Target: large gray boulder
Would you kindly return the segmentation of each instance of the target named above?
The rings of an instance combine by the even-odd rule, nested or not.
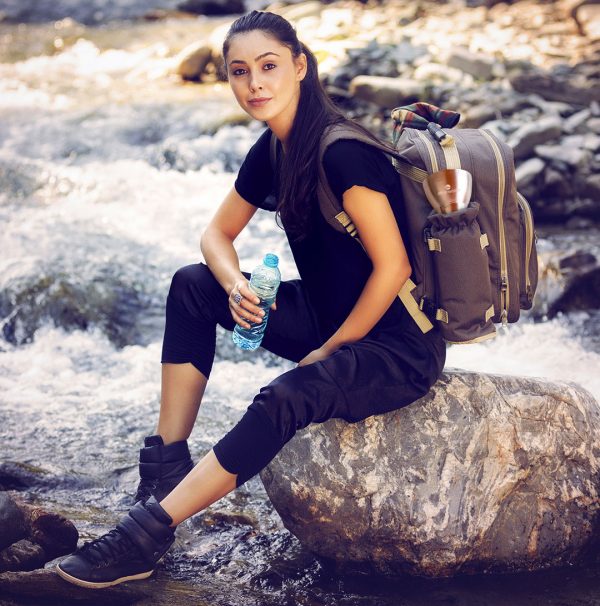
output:
[[[425,397],[402,409],[351,424],[335,419],[308,427],[297,434],[260,474],[267,493],[287,528],[309,549],[322,556],[334,559],[340,566],[362,564],[365,568],[382,573],[446,576],[462,573],[532,570],[568,563],[584,552],[599,525],[600,406],[588,392],[574,384],[448,370]]]

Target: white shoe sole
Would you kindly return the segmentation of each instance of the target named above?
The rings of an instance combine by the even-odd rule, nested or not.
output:
[[[145,579],[152,575],[154,569],[134,575],[122,577],[112,581],[104,582],[92,582],[79,579],[70,575],[60,568],[60,564],[56,566],[56,571],[62,578],[71,583],[79,586],[91,589],[100,589],[109,587],[128,581]]]

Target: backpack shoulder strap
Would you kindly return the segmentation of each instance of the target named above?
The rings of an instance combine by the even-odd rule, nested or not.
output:
[[[345,124],[335,125],[326,130],[321,140],[319,155],[319,175],[317,187],[317,191],[320,209],[325,219],[336,231],[347,232],[365,249],[358,235],[358,231],[330,188],[323,166],[323,157],[328,147],[335,142],[343,139],[358,140],[384,152],[394,159],[396,168],[400,174],[421,183],[427,175],[426,171],[414,167],[409,163],[398,153],[394,153],[386,146],[372,139],[361,131]],[[411,292],[417,287],[409,277],[399,292],[398,296],[409,313],[422,332],[425,333],[432,329],[433,325],[427,316],[419,307]]]

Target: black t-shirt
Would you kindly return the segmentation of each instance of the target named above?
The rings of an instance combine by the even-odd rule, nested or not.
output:
[[[328,339],[346,319],[357,301],[372,270],[372,263],[362,247],[347,234],[336,231],[325,220],[315,199],[306,202],[310,218],[308,236],[300,241],[288,240],[301,278],[309,299],[315,311],[324,340]],[[332,144],[325,153],[323,164],[331,189],[341,202],[343,193],[355,185],[363,186],[386,194],[404,237],[406,233],[402,209],[403,203],[398,174],[384,153],[366,144],[353,140],[341,140]],[[246,201],[260,208],[270,211],[275,211],[277,197],[274,175],[270,160],[270,144],[271,130],[267,129],[249,151],[240,169],[234,188]],[[406,311],[397,298],[376,326],[397,324],[405,319]]]

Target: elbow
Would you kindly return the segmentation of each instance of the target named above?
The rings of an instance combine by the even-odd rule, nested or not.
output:
[[[412,273],[412,269],[411,264],[407,262],[400,265],[396,268],[396,282],[399,289],[403,286],[410,277]]]
[[[383,277],[385,281],[391,285],[393,283],[395,289],[400,290],[402,287],[410,277],[412,273],[412,269],[409,263],[407,262],[399,265],[396,264],[392,266],[388,264],[380,266],[375,270]]]
[[[407,264],[402,265],[400,272],[401,277],[400,278],[401,282],[401,286],[409,279],[412,274],[412,268],[409,262],[405,263]]]
[[[212,230],[209,224],[201,233],[199,242],[201,251],[204,255],[205,249],[209,246],[209,242],[211,239],[211,234]]]

